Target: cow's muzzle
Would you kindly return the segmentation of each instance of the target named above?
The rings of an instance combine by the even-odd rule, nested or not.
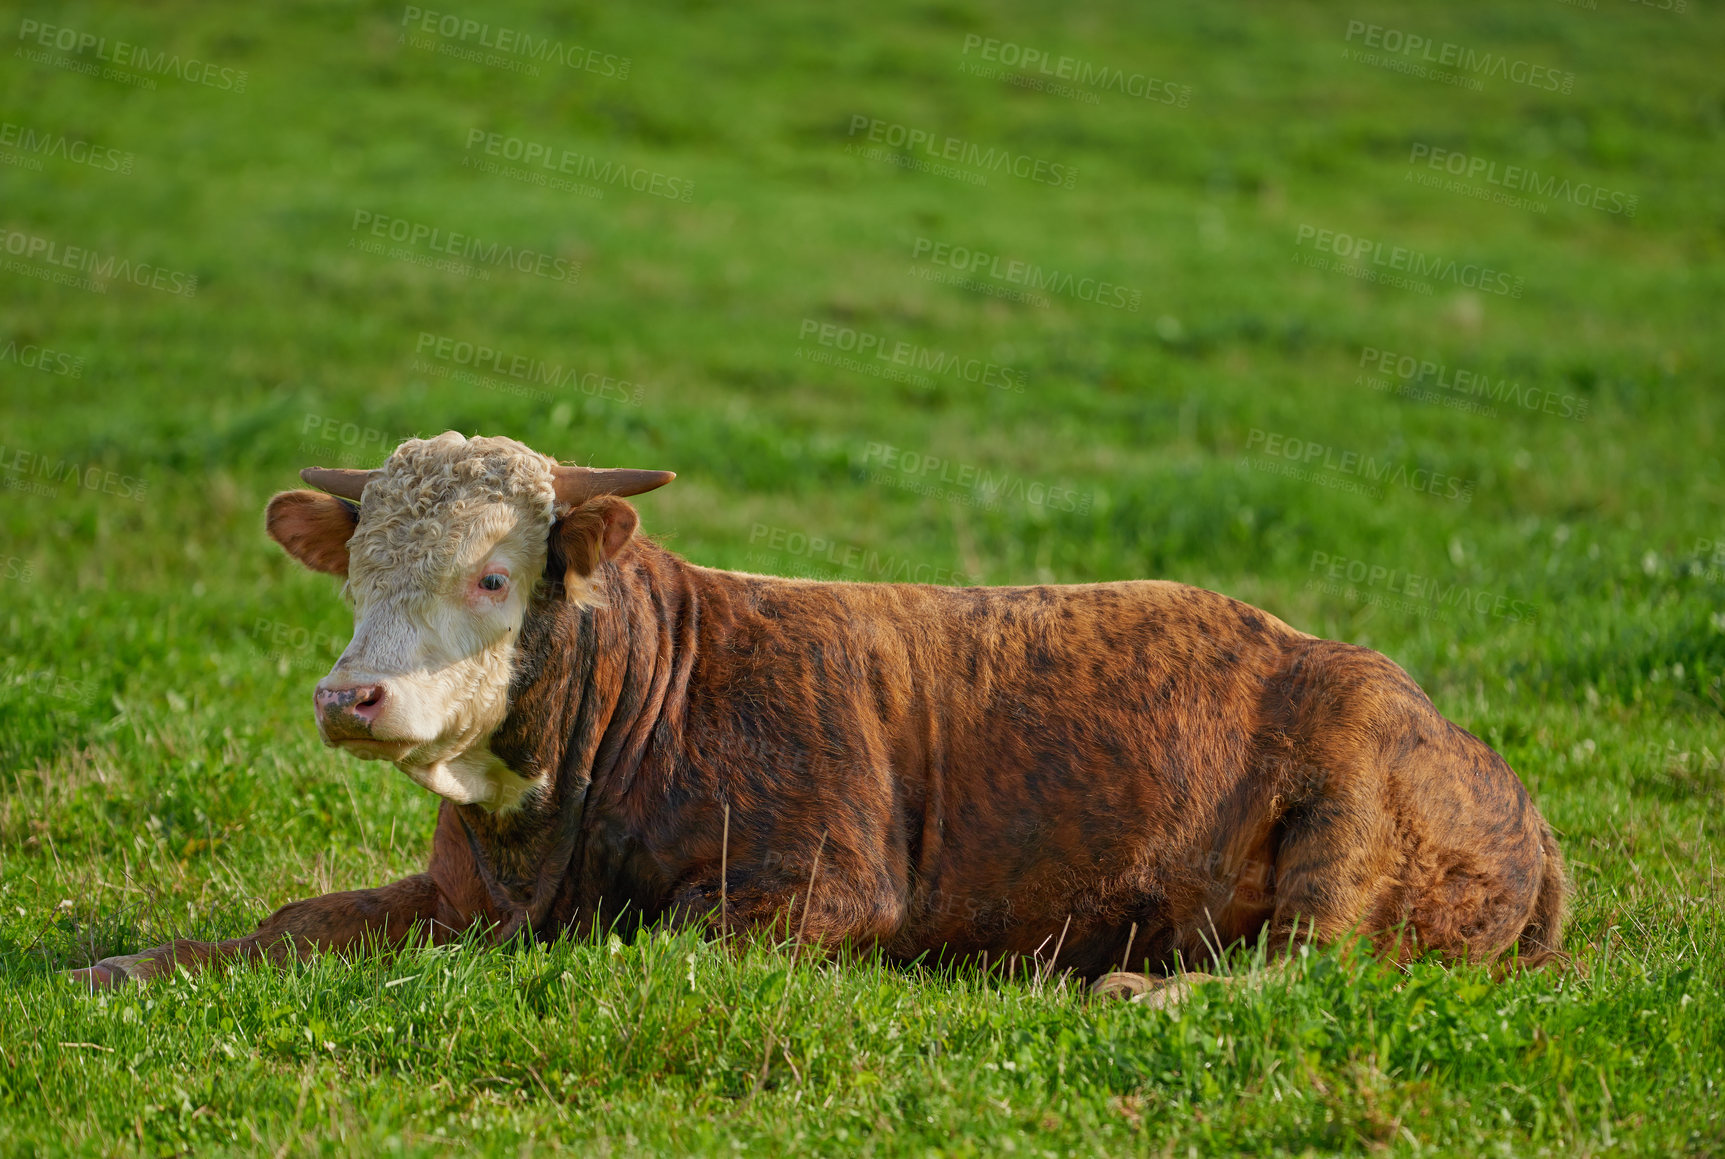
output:
[[[385,706],[386,688],[381,684],[370,684],[341,687],[326,687],[320,684],[314,692],[314,704],[319,730],[326,742],[336,744],[345,741],[369,741],[374,739],[373,726]]]

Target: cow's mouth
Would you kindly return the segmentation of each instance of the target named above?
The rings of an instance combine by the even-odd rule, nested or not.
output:
[[[344,737],[329,742],[334,746],[362,759],[397,761],[403,758],[416,747],[413,742],[360,737]]]

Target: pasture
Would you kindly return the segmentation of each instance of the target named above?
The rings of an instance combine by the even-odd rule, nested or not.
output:
[[[1711,3],[1161,6],[932,3],[485,7],[27,3],[0,26],[0,622],[0,1151],[9,1154],[1306,1154],[1717,1154],[1725,1152],[1725,832],[1725,234],[1725,16]],[[676,470],[677,482],[638,501],[644,531],[698,564],[837,580],[1009,584],[1167,577],[1229,593],[1308,631],[1381,649],[1514,766],[1557,831],[1575,877],[1566,969],[1510,977],[1429,962],[1400,971],[1315,952],[1256,989],[1204,993],[1177,1013],[1090,1003],[1056,972],[927,971],[666,936],[581,938],[500,952],[479,944],[187,978],[92,998],[59,972],[179,936],[236,937],[287,900],[394,879],[422,867],[437,801],[395,772],[321,747],[310,692],[349,639],[337,582],[301,570],[263,535],[262,506],[306,465],[374,467],[400,439],[448,430],[511,436],[572,462]]]

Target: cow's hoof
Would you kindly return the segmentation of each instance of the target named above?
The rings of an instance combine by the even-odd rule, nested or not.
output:
[[[1192,984],[1177,978],[1150,977],[1141,973],[1114,972],[1097,979],[1091,986],[1089,992],[1092,998],[1122,1000],[1156,1009],[1173,1009],[1191,996]]]
[[[87,968],[69,972],[70,978],[87,986],[93,991],[117,989],[144,978],[144,973],[140,966],[146,960],[140,955],[108,957]]]
[[[1150,991],[1154,983],[1144,974],[1119,971],[1104,975],[1092,983],[1089,991],[1091,998],[1135,1001]]]
[[[1171,978],[1163,980],[1145,993],[1132,1001],[1151,1008],[1172,1011],[1185,1002],[1194,993],[1192,984],[1183,980]]]

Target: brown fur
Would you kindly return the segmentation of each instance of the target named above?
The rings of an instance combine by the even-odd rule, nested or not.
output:
[[[1162,971],[1267,929],[1271,945],[1365,935],[1385,954],[1490,960],[1513,948],[1535,960],[1559,949],[1567,877],[1555,840],[1515,774],[1489,746],[1444,718],[1397,664],[1365,648],[1314,638],[1229,597],[1169,582],[956,589],[914,585],[820,583],[708,570],[630,535],[636,516],[626,502],[607,497],[570,512],[552,529],[547,573],[517,642],[508,715],[490,746],[516,772],[547,785],[513,814],[444,803],[427,873],[390,886],[296,902],[235,943],[179,943],[84,973],[92,982],[119,981],[223,956],[338,949],[368,936],[399,942],[414,922],[434,940],[476,923],[547,938],[631,912],[652,922],[718,919],[730,930],[786,928],[790,912],[811,943],[876,947],[895,960],[1058,955],[1058,965],[1092,978],[1122,964]],[[565,587],[596,574],[604,599],[589,605],[564,600]]]

